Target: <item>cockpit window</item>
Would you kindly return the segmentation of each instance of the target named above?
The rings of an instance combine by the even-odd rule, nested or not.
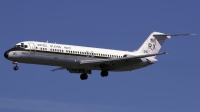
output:
[[[20,48],[20,45],[15,45],[15,48]]]
[[[23,48],[24,47],[24,43],[21,43],[21,47]]]
[[[16,45],[13,47],[18,48],[28,48],[28,46],[26,45],[21,45],[23,44],[19,45]]]

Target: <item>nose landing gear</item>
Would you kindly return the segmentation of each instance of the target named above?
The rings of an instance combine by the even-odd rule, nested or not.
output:
[[[19,68],[18,66],[15,66],[14,65],[13,70],[17,71]]]
[[[18,64],[17,62],[14,62],[12,63],[16,65],[13,67],[13,70],[17,71],[19,69]]]

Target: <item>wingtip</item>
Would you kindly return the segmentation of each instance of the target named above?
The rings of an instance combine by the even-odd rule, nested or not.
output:
[[[193,36],[197,34],[195,34],[186,34],[183,36]]]
[[[168,54],[170,52],[163,52],[163,54]]]

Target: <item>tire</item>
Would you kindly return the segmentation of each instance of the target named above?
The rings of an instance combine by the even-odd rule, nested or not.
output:
[[[18,66],[14,66],[13,68],[16,72],[19,68]]]
[[[83,80],[84,80],[88,79],[88,75],[84,73],[80,75],[80,79]]]
[[[107,77],[108,75],[108,71],[101,71],[101,76],[103,77]]]

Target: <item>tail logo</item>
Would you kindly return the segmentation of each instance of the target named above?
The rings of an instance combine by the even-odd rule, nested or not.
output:
[[[149,40],[152,42],[148,44],[148,49],[154,50],[156,45],[156,39],[154,38],[153,40],[153,38]]]

